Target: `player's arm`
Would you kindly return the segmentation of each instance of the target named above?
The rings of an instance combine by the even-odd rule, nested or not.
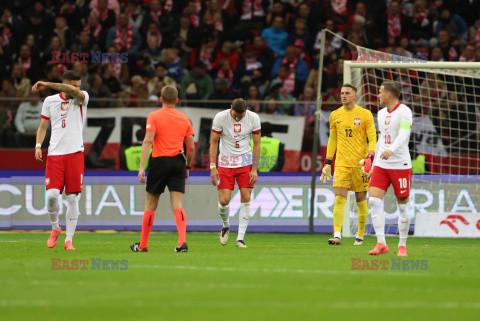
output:
[[[322,169],[321,173],[320,180],[324,183],[331,179],[331,166],[334,155],[337,148],[337,132],[336,128],[335,119],[331,113],[329,121],[330,123],[330,131],[329,138],[327,146],[327,153],[325,163]]]
[[[371,172],[372,168],[373,161],[375,154],[376,147],[377,141],[376,129],[374,124],[373,117],[370,112],[370,118],[368,124],[368,128],[366,132],[368,139],[368,155],[366,159],[363,159],[359,162],[362,166],[362,173],[364,174],[368,174]]]
[[[386,159],[388,159],[405,141],[409,139],[411,128],[411,124],[407,122],[401,122],[400,126],[399,133],[394,141],[391,145],[389,149],[387,149],[383,154],[382,152],[381,158]]]
[[[150,153],[151,147],[152,149],[153,142],[156,132],[154,131],[147,131],[144,139],[142,145],[141,158],[139,172],[138,176],[141,183],[145,183],[146,182],[145,175],[145,171],[144,167],[147,159]]]
[[[210,149],[209,150],[210,161],[211,181],[214,186],[217,186],[218,178],[218,171],[216,167],[216,161],[218,150],[218,144],[222,133],[218,133],[212,130],[211,135]]]
[[[35,155],[36,160],[42,162],[42,153],[41,146],[45,138],[47,129],[50,121],[44,118],[41,118],[41,120],[39,126],[37,130],[36,138]]]
[[[32,91],[37,91],[41,90],[45,88],[49,88],[60,92],[64,92],[68,94],[78,101],[83,102],[85,98],[84,94],[81,90],[74,86],[62,83],[55,83],[39,81],[32,86]]]
[[[186,165],[187,173],[186,180],[189,176],[189,170],[191,169],[191,165],[193,161],[194,157],[194,151],[195,151],[193,135],[189,135],[187,136],[186,136],[184,141],[186,148],[186,152],[187,156]]]
[[[249,175],[251,185],[255,184],[258,178],[257,169],[260,156],[261,144],[261,136],[260,132],[257,133],[252,135],[253,141],[253,148],[252,152],[253,156],[252,168]]]

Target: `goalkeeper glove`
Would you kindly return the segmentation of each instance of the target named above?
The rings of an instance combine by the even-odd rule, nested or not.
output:
[[[326,160],[323,168],[322,169],[322,174],[320,177],[320,181],[322,181],[324,183],[331,179],[332,175],[331,174],[331,160]]]
[[[363,159],[358,163],[363,166],[361,168],[363,174],[366,175],[371,172],[374,157],[372,156],[374,155],[369,154],[366,159]]]

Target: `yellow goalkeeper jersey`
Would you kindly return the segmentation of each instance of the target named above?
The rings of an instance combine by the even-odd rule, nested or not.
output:
[[[377,139],[373,116],[370,111],[356,105],[352,110],[346,110],[343,106],[332,112],[329,119],[330,125],[330,133],[327,150],[327,158],[333,158],[336,150],[335,166],[352,167],[361,167],[359,162],[367,156],[369,150],[375,150]]]

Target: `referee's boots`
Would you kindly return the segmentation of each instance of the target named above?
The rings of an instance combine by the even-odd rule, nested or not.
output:
[[[183,252],[188,252],[188,247],[186,242],[181,245],[182,246],[177,246],[174,251],[178,253]]]

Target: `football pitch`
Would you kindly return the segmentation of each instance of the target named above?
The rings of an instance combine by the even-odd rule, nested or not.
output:
[[[463,317],[470,321],[480,315],[480,239],[451,239],[409,238],[407,248],[409,257],[400,259],[396,257],[397,237],[387,237],[390,253],[377,257],[368,256],[368,251],[375,246],[375,236],[367,237],[364,246],[353,246],[353,239],[344,238],[342,246],[331,246],[327,244],[328,235],[274,234],[247,234],[245,239],[248,249],[235,248],[235,234],[231,234],[229,244],[220,246],[217,233],[187,233],[189,253],[174,253],[177,237],[176,233],[151,233],[148,253],[133,253],[129,247],[129,243],[140,240],[140,233],[77,233],[73,242],[78,251],[63,251],[64,231],[54,249],[46,248],[47,233],[0,233],[0,312],[2,320],[249,320],[316,320],[320,319],[341,320],[410,320],[450,320]]]

